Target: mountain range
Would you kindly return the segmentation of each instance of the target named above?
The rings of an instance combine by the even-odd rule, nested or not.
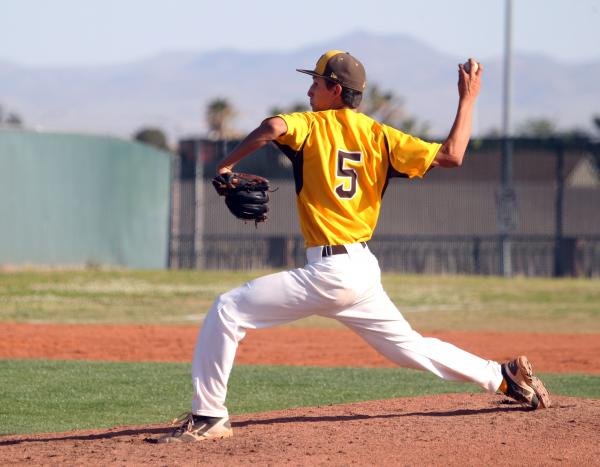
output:
[[[404,98],[405,112],[430,125],[430,134],[443,137],[450,128],[457,104],[457,65],[468,58],[470,50],[464,50],[464,56],[451,56],[404,34],[381,35],[357,31],[346,35],[288,52],[243,52],[227,49],[200,53],[188,52],[167,52],[147,59],[124,64],[93,67],[28,67],[0,60],[0,106],[21,115],[27,127],[43,130],[71,131],[110,134],[127,137],[143,126],[159,126],[173,139],[206,134],[205,111],[208,102],[217,97],[227,98],[238,112],[232,125],[241,132],[250,130],[263,119],[274,106],[285,107],[297,102],[307,102],[306,92],[310,84],[310,77],[295,72],[295,68],[312,68],[322,52],[333,48],[349,51],[365,64],[369,81]],[[591,116],[600,113],[600,61],[576,64],[562,63],[547,56],[515,53],[513,64],[513,127],[531,118],[551,119],[559,128],[590,128]],[[477,135],[502,127],[502,57],[475,57],[484,63],[484,82],[474,118],[474,130]]]

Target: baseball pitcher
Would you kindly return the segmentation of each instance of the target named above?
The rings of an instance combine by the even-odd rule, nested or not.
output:
[[[424,337],[412,329],[383,289],[379,265],[368,244],[376,225],[386,187],[391,176],[422,177],[433,167],[449,168],[461,166],[470,136],[473,107],[480,90],[483,66],[472,60],[458,66],[458,110],[451,130],[443,144],[427,142],[380,123],[357,111],[367,84],[364,66],[349,53],[332,49],[321,56],[313,70],[297,70],[313,77],[308,93],[312,111],[278,115],[265,120],[242,141],[219,165],[215,185],[220,194],[229,195],[228,206],[235,205],[236,180],[244,180],[233,171],[236,162],[273,141],[292,162],[298,214],[305,241],[307,264],[303,267],[259,278],[217,297],[204,322],[195,348],[192,367],[193,396],[191,413],[179,419],[180,426],[157,442],[196,441],[233,436],[225,403],[228,380],[238,345],[248,329],[258,329],[285,323],[315,314],[338,320],[353,330],[377,350],[399,366],[428,371],[448,381],[470,381],[490,392],[502,393],[534,409],[549,407],[550,399],[541,381],[533,375],[531,365],[524,355],[502,364],[481,358],[434,338]],[[263,220],[266,208],[249,206],[239,217]],[[263,190],[258,196],[259,204],[266,205],[265,186],[259,183]]]

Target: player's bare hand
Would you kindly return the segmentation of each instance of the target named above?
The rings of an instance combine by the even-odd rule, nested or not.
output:
[[[232,173],[232,167],[228,166],[220,166],[218,167],[217,168],[217,175],[230,174]]]
[[[471,58],[464,64],[460,64],[458,72],[459,77],[458,82],[458,86],[459,96],[461,100],[474,103],[480,93],[481,81],[481,77],[483,70],[483,65]]]

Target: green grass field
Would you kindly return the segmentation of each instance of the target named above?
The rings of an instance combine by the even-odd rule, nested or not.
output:
[[[0,390],[0,434],[66,431],[136,424],[165,423],[189,409],[190,391],[190,365],[181,363],[117,363],[76,361],[0,360],[0,370],[3,380]],[[232,414],[248,413],[295,407],[313,406],[369,400],[459,392],[480,392],[476,386],[462,383],[447,383],[427,373],[403,369],[375,368],[331,368],[272,366],[235,366],[229,385],[228,406]],[[600,376],[544,374],[544,379],[552,393],[600,399]]]
[[[180,324],[199,323],[217,294],[226,291],[266,272],[164,271],[137,272],[133,271],[40,271],[34,272],[0,273],[0,321],[74,323],[125,323]],[[478,277],[466,276],[407,276],[384,274],[383,282],[388,294],[415,328],[422,330],[478,330],[600,333],[600,281],[583,279],[559,279]],[[334,321],[311,318],[293,324],[297,326],[339,326]]]
[[[0,360],[0,434],[69,430],[164,422],[187,410],[190,394],[189,365],[173,363],[127,363],[27,360]],[[23,271],[0,274],[0,321],[63,323],[96,323],[199,324],[205,312],[216,295],[266,272],[146,271]],[[600,333],[600,282],[596,280],[500,278],[448,276],[402,276],[384,275],[386,290],[414,327],[423,330],[477,330]],[[264,411],[289,407],[307,406],[450,392],[478,392],[475,386],[444,382],[426,373],[397,369],[236,366],[232,375],[228,403],[231,414]],[[600,376],[545,374],[544,378],[552,393],[600,399]],[[293,326],[338,326],[335,322],[309,317]]]

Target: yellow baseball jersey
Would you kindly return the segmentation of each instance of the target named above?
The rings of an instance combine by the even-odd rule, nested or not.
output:
[[[436,143],[429,143],[377,122],[364,114],[348,109],[318,111],[277,115],[287,123],[288,132],[274,141],[292,162],[296,189],[299,218],[307,247],[346,244],[370,240],[375,228],[380,210],[382,197],[390,176],[422,177],[429,168],[441,145]]]

